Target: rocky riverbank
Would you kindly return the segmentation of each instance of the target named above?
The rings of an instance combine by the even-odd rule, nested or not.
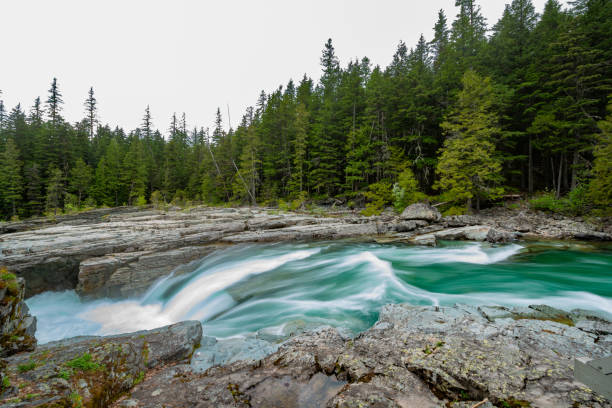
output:
[[[171,272],[186,273],[192,270],[190,263],[223,246],[249,242],[275,242],[295,240],[330,240],[346,238],[372,239],[381,242],[405,242],[420,245],[435,245],[440,240],[472,240],[502,242],[518,239],[553,239],[612,240],[612,224],[601,221],[597,223],[559,217],[554,218],[543,214],[499,209],[474,216],[441,217],[435,208],[416,203],[399,215],[390,212],[374,217],[365,217],[347,210],[306,213],[257,208],[219,208],[199,207],[183,210],[160,211],[151,209],[141,210],[134,208],[98,210],[51,220],[35,220],[3,224],[0,231],[0,265],[4,265],[27,281],[27,296],[50,290],[76,289],[82,297],[124,297],[142,294],[155,281]]]
[[[200,322],[186,322],[150,331],[107,337],[80,337],[40,346],[35,351],[17,354],[5,360],[1,401],[2,407],[141,407],[419,407],[472,407],[483,401],[479,407],[612,407],[611,403],[573,378],[573,358],[578,357],[597,358],[609,354],[612,347],[612,323],[599,316],[579,310],[568,313],[545,306],[509,309],[501,307],[420,307],[405,305],[388,305],[382,309],[377,323],[370,329],[352,338],[333,328],[324,327],[292,337],[270,355],[211,367],[202,372],[191,355],[203,339]],[[215,348],[207,341],[195,353],[215,353]]]

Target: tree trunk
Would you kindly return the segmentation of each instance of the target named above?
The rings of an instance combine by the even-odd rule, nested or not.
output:
[[[530,195],[533,194],[533,166],[532,143],[531,136],[529,136],[528,151],[528,191]]]
[[[558,190],[557,189],[556,184],[555,172],[554,163],[554,159],[551,155],[550,161],[551,159],[551,172],[552,186],[554,191]]]
[[[579,155],[578,151],[575,151],[573,156],[573,160],[571,172],[571,190],[574,190],[577,186],[577,167],[578,163]]]
[[[557,186],[557,190],[555,195],[556,199],[560,199],[561,189],[562,178],[563,170],[563,166],[564,156],[565,155],[561,154],[559,165],[558,177]]]
[[[468,198],[467,202],[467,206],[466,211],[467,209],[467,214],[472,214],[472,199],[470,198]]]

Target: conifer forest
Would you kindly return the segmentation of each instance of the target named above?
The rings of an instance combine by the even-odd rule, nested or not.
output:
[[[487,26],[476,0],[456,0],[456,16],[447,16],[440,10],[432,38],[419,37],[413,44],[399,43],[391,63],[385,67],[373,65],[367,57],[340,63],[331,38],[322,46],[320,78],[303,77],[287,81],[279,77],[279,88],[253,96],[253,104],[233,128],[220,108],[213,128],[193,128],[185,114],[177,113],[168,119],[168,128],[157,129],[151,124],[154,107],[144,106],[140,127],[126,130],[98,120],[96,92],[93,88],[83,95],[83,119],[73,124],[63,118],[62,78],[50,78],[50,88],[31,103],[8,107],[0,100],[0,218],[6,220],[64,213],[93,207],[198,202],[213,205],[276,205],[297,208],[308,202],[345,205],[374,215],[390,205],[399,210],[413,202],[427,200],[443,204],[441,210],[449,214],[477,211],[482,207],[495,205],[509,195],[526,197],[537,208],[580,215],[591,213],[609,214],[612,203],[612,0],[576,0],[563,7],[557,0],[549,0],[540,15],[529,0],[512,0],[497,23]]]

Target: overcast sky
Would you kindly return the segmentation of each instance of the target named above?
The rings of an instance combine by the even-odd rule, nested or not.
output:
[[[130,130],[139,126],[146,104],[150,105],[155,125],[165,132],[173,112],[186,112],[188,125],[211,127],[217,106],[221,107],[227,126],[227,108],[229,104],[232,125],[236,126],[246,107],[254,104],[261,90],[271,91],[291,78],[298,81],[304,73],[318,80],[320,71],[319,58],[325,41],[331,37],[343,67],[350,58],[368,56],[374,64],[388,65],[400,39],[412,47],[422,32],[430,41],[439,8],[445,9],[450,24],[457,12],[453,0],[379,0],[375,2],[362,0],[164,0],[3,0],[0,15],[0,36],[2,43],[0,66],[0,88],[6,106],[10,109],[20,101],[27,111],[37,95],[45,100],[52,77],[57,77],[64,101],[64,117],[73,123],[83,117],[83,102],[90,86],[94,86],[101,121]],[[500,18],[506,0],[480,0],[482,10],[490,27]],[[545,0],[534,0],[537,11],[542,11]]]

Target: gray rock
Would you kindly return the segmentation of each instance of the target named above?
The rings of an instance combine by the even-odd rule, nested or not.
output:
[[[0,357],[6,357],[22,351],[30,351],[34,349],[37,342],[34,336],[36,331],[36,317],[29,315],[29,309],[24,301],[25,287],[25,282],[23,278],[18,278],[3,268],[0,268],[0,285],[2,289],[0,293]]]
[[[441,218],[441,214],[436,208],[424,203],[417,203],[409,206],[401,213],[400,219],[405,220],[423,220],[433,222],[439,221]]]
[[[486,240],[491,228],[490,226],[480,225],[471,226],[448,229],[436,232],[434,235],[439,240],[461,240],[482,241]]]
[[[17,354],[6,359],[6,367],[4,371],[12,384],[20,384],[16,397],[26,402],[23,406],[73,406],[75,395],[80,396],[83,406],[107,406],[122,394],[144,379],[147,372],[163,366],[188,360],[203,337],[201,323],[193,320],[152,330],[114,336],[100,337],[79,337],[46,344],[37,348],[36,351]],[[26,398],[36,389],[36,400]],[[10,399],[3,396],[0,400],[0,404],[6,403]],[[58,405],[46,405],[51,401]]]
[[[211,367],[203,373],[196,373],[190,366],[175,366],[162,369],[131,390],[130,399],[140,407],[160,406],[245,407],[304,407],[309,400],[316,406],[351,407],[365,406],[384,407],[471,407],[487,399],[481,406],[486,407],[515,405],[548,408],[580,406],[585,407],[612,407],[611,403],[573,379],[573,357],[578,356],[593,358],[609,354],[609,347],[601,344],[596,335],[570,324],[581,319],[602,320],[585,312],[569,313],[541,305],[520,308],[457,306],[451,307],[388,305],[381,310],[378,322],[369,330],[352,339],[340,335],[334,328],[323,328],[301,334],[288,340],[275,353],[255,362],[238,361],[224,366]]]
[[[495,229],[497,228],[491,228],[488,232],[486,237],[486,241],[493,243],[507,243],[516,240],[516,233],[503,230]]]

